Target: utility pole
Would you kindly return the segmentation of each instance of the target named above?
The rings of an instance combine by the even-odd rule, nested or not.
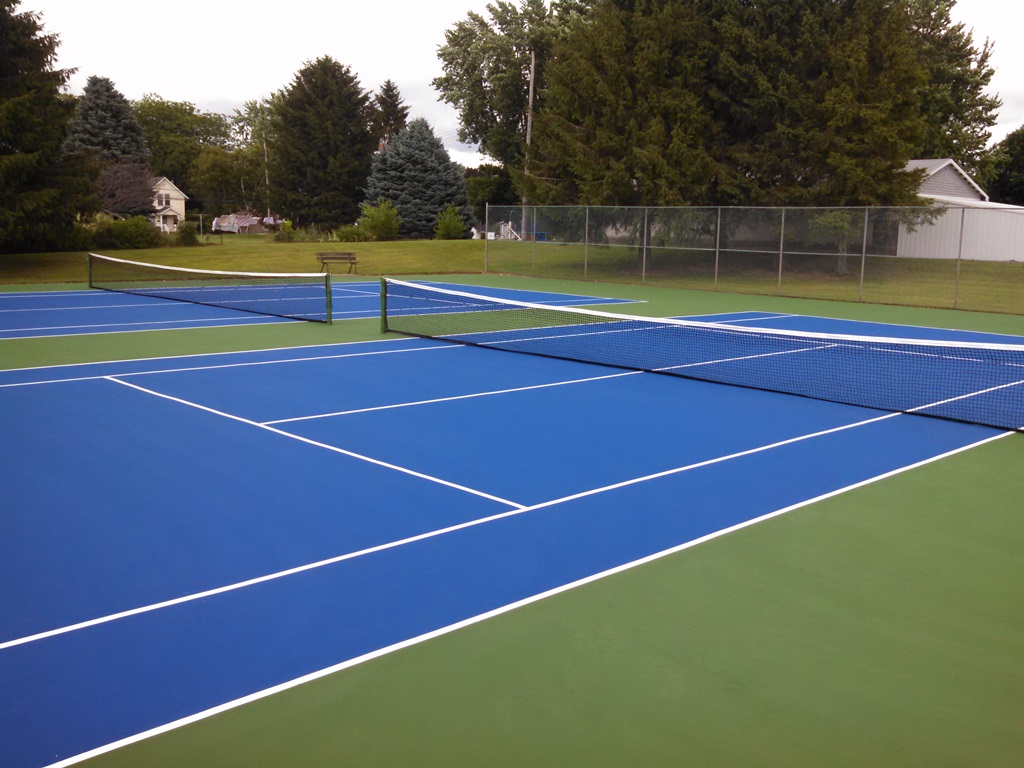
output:
[[[535,50],[531,50],[531,59],[527,113],[526,143],[524,169],[524,176],[529,176],[529,171],[530,151],[532,136],[533,107],[535,88],[536,60],[536,54]],[[526,212],[527,197],[524,191],[523,199],[522,228],[523,238],[526,234],[527,216]]]

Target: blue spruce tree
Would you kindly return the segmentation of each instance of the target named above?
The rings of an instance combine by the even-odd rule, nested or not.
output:
[[[415,238],[427,238],[432,237],[438,214],[453,204],[460,209],[464,222],[469,223],[471,214],[468,206],[464,174],[460,166],[452,162],[440,140],[436,137],[426,120],[417,119],[412,121],[374,158],[366,192],[367,202],[374,204],[382,200],[390,201],[396,208],[402,220],[400,235]]]

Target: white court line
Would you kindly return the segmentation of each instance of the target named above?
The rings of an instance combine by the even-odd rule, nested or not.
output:
[[[518,509],[525,509],[524,505],[474,489],[380,460],[297,435],[238,416],[186,400],[168,395],[109,376],[103,378],[114,383],[157,397],[277,434],[281,436],[398,472],[464,492]]]
[[[128,304],[113,304],[81,306],[59,307],[22,308],[14,309],[4,309],[0,308],[0,314],[24,312],[52,312],[89,310],[100,309],[128,308],[132,309],[158,306],[162,307],[171,305],[171,303],[166,301],[160,302],[151,302]],[[184,307],[189,305],[181,302],[173,302],[174,306]]]
[[[626,371],[613,374],[510,388],[423,400],[368,407],[357,409],[261,422],[265,425],[271,425],[372,412],[470,399],[482,397],[515,393],[581,383],[585,383],[641,374],[644,371]]]
[[[464,346],[447,344],[445,345],[406,348],[402,349],[347,353],[257,361],[251,361],[153,370],[107,374],[100,374],[89,376],[0,384],[0,389],[7,388],[59,383],[107,379],[113,376],[120,377],[145,376],[149,375],[201,371],[315,361],[405,353],[409,352],[436,351],[451,349],[466,349]],[[212,355],[243,353],[208,353]],[[377,343],[375,342],[355,342],[359,343]]]
[[[389,549],[502,519],[608,492],[697,469],[764,452],[777,448],[898,417],[903,414],[892,413],[768,444],[587,490],[528,506],[509,504],[518,508],[504,512],[376,546],[368,549],[324,560],[218,588],[109,615],[25,637],[0,643],[0,650],[7,648],[171,606],[238,589],[361,556]],[[247,420],[225,414],[200,406],[195,407],[250,424]],[[136,387],[145,392],[178,402],[183,401]],[[338,449],[299,438],[307,442],[334,450]],[[128,387],[133,385],[111,379]],[[294,437],[288,433],[279,432],[285,436]]]
[[[312,420],[408,407],[456,401],[496,395],[501,395],[542,389],[560,386],[598,381],[642,374],[644,370],[631,370],[623,372],[584,378],[482,392],[370,407],[260,422],[265,425],[270,425]],[[654,369],[655,372],[668,372],[676,370],[772,356],[817,350],[822,347],[810,347],[808,348],[699,362]]]
[[[650,563],[828,499],[946,458],[1015,433],[1006,432],[945,453],[850,485],[705,535],[681,544],[485,612],[324,668],[283,683],[250,694],[51,764],[45,768],[63,768],[147,739],[191,724],[364,663],[445,635],[543,600]]]

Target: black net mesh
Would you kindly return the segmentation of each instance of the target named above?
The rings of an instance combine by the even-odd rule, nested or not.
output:
[[[519,303],[387,279],[382,282],[382,324],[386,330],[492,348],[654,372],[773,391],[884,410],[920,414],[1014,430],[1024,430],[1024,346],[1001,344],[951,344],[926,341],[774,331],[685,321],[642,318],[584,310]]]
[[[325,274],[247,273],[177,268],[131,261],[89,253],[89,285],[93,288],[240,310],[265,315],[327,323],[331,322],[330,277]]]

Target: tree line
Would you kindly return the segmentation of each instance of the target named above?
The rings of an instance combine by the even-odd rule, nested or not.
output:
[[[477,142],[498,164],[517,194],[535,203],[613,205],[903,205],[915,203],[920,176],[905,169],[914,158],[952,158],[1001,201],[1024,203],[1022,130],[990,150],[987,146],[1001,101],[985,92],[993,75],[991,42],[976,44],[971,31],[950,18],[956,0],[554,0],[522,0],[489,4],[487,17],[473,12],[448,30],[439,54],[445,73],[433,82],[441,97],[460,112],[460,140]]]
[[[212,216],[241,210],[284,215],[295,226],[330,231],[355,223],[367,207],[388,200],[396,236],[431,237],[441,213],[448,214],[446,233],[464,233],[471,218],[464,177],[425,120],[408,121],[408,110],[396,85],[388,79],[375,94],[364,89],[351,69],[326,56],[307,63],[286,87],[262,100],[248,102],[230,116],[200,110],[190,103],[167,101],[152,93],[130,103],[108,77],[91,76],[79,98],[65,92],[72,70],[53,68],[59,39],[44,32],[39,13],[18,12],[19,0],[0,1],[0,251],[13,252],[88,248],[104,211],[121,217],[153,213],[152,177],[166,176],[189,196],[189,212]]]
[[[459,113],[459,140],[476,145],[493,161],[467,172],[454,165],[428,123],[412,120],[395,84],[387,80],[375,94],[365,89],[350,68],[327,56],[308,62],[285,88],[225,116],[150,94],[129,103],[109,79],[93,75],[79,98],[65,91],[72,70],[54,69],[59,38],[44,31],[40,14],[18,10],[21,0],[0,0],[0,251],[80,249],[97,213],[144,214],[152,210],[151,176],[167,176],[190,196],[189,211],[214,215],[239,210],[282,214],[301,227],[329,230],[385,220],[398,236],[430,237],[442,213],[465,228],[485,202],[612,205],[901,205],[915,203],[920,177],[905,169],[911,158],[952,157],[999,201],[1024,203],[1024,130],[988,149],[1000,101],[985,92],[993,74],[991,42],[976,44],[970,31],[950,19],[955,0],[525,0],[489,4],[487,17],[473,12],[450,28],[438,53],[444,72],[432,85]]]

